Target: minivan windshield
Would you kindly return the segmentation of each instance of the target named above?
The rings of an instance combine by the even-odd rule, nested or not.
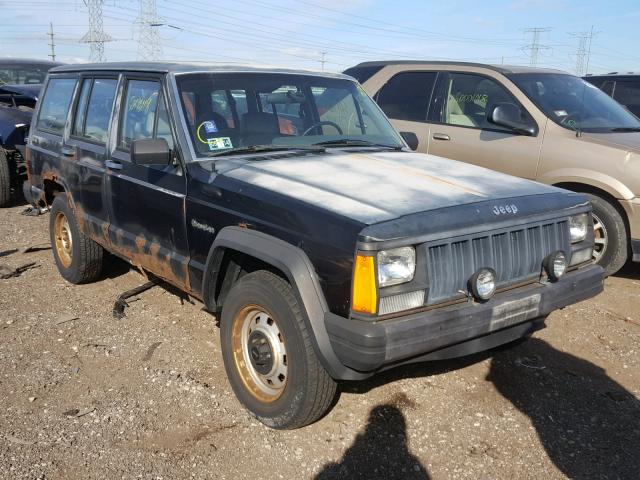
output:
[[[510,79],[552,120],[565,128],[584,132],[599,133],[640,131],[640,120],[613,99],[591,84],[577,77],[567,74],[541,73],[519,73],[509,75]]]
[[[185,120],[197,156],[232,155],[236,153],[251,153],[272,150],[368,147],[399,149],[405,145],[376,104],[368,97],[357,83],[347,79],[297,74],[265,73],[195,73],[177,75],[176,79]]]

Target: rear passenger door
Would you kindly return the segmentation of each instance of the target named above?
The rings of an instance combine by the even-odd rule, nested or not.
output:
[[[120,91],[110,157],[107,163],[107,190],[110,216],[109,235],[113,250],[130,259],[133,263],[182,288],[189,290],[187,274],[188,250],[184,213],[186,190],[185,176],[174,141],[175,136],[167,106],[162,77],[158,75],[130,75],[124,77]],[[168,165],[137,165],[132,163],[130,152],[133,141],[147,138],[164,138],[172,151],[172,162]]]
[[[515,104],[521,109],[528,121],[535,123],[534,119],[504,86],[495,79],[484,75],[458,72],[443,72],[440,76],[432,102],[431,119],[432,117],[431,135],[428,153],[474,164],[509,174],[535,180],[542,142],[543,132],[539,130],[536,136],[527,136],[518,134],[507,128],[493,124],[488,119],[495,106],[505,103]]]
[[[400,132],[414,132],[418,138],[418,146],[417,151],[427,153],[430,141],[430,128],[427,120],[429,106],[437,76],[437,72],[427,71],[410,71],[396,74],[390,78],[377,94],[375,100],[384,112],[391,120],[394,127]]]
[[[64,154],[74,161],[74,169],[67,177],[79,185],[74,197],[76,214],[80,216],[85,231],[95,238],[106,243],[106,227],[108,223],[108,207],[105,191],[105,163],[107,159],[107,144],[111,119],[119,78],[115,76],[85,77],[80,78],[79,92],[76,96],[69,136],[65,143]]]

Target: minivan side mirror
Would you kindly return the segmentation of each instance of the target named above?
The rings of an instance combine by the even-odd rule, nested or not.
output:
[[[517,105],[510,103],[503,103],[496,106],[491,113],[488,119],[491,123],[509,128],[518,133],[530,136],[535,136],[537,133],[537,128],[531,123],[523,120],[522,110]]]
[[[169,147],[167,141],[163,138],[159,138],[155,139],[140,139],[132,141],[131,150],[131,160],[134,164],[141,165],[168,165],[171,159]]]
[[[413,132],[409,132],[405,131],[403,132],[399,132],[401,136],[407,144],[413,151],[417,150],[419,143],[419,141],[417,135]]]

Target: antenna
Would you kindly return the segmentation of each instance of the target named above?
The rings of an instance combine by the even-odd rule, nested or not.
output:
[[[102,7],[105,0],[83,0],[88,9],[89,17],[89,30],[80,40],[81,43],[89,43],[90,47],[90,60],[94,62],[105,62],[104,43],[112,40],[112,37],[103,32],[103,18]]]
[[[163,54],[160,36],[158,32],[158,28],[166,23],[157,13],[157,9],[156,0],[140,0],[140,13],[137,21],[140,25],[140,29],[138,41],[138,48],[137,55],[139,60],[145,60],[152,61],[159,60]]]
[[[55,47],[54,36],[53,25],[51,21],[50,23],[50,30],[47,34],[50,38],[50,43],[48,44],[51,48],[51,52],[48,56],[50,57],[52,61],[55,61],[56,57],[55,52]]]
[[[535,27],[524,30],[525,33],[532,33],[532,43],[525,45],[522,49],[530,53],[530,66],[536,66],[538,62],[540,53],[541,50],[545,50],[550,48],[549,46],[540,44],[540,34],[551,30],[551,28],[544,27],[546,28]]]

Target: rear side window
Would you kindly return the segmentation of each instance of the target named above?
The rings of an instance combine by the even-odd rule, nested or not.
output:
[[[614,99],[626,107],[637,116],[640,116],[640,81],[617,81],[615,88]]]
[[[428,108],[435,81],[437,76],[436,72],[405,72],[396,75],[389,80],[378,93],[377,102],[388,117],[399,120],[416,121],[426,122]]]
[[[69,108],[77,80],[68,78],[54,78],[49,80],[47,88],[42,101],[37,123],[37,128],[41,130],[61,135],[63,132]]]
[[[73,134],[100,143],[106,143],[107,133],[117,86],[117,79],[86,79],[83,82],[75,120],[74,123]]]

